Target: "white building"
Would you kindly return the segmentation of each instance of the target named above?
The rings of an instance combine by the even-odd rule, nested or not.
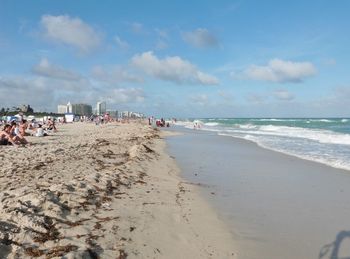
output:
[[[97,102],[96,109],[96,114],[99,115],[104,115],[106,112],[106,102]]]
[[[58,110],[58,114],[63,114],[67,113],[67,105],[58,105],[57,110]]]
[[[67,113],[71,113],[76,115],[85,116],[90,116],[92,113],[92,106],[87,104],[71,104],[69,101],[67,105],[58,105],[58,113],[63,114]]]
[[[67,111],[65,112],[69,113],[73,113],[73,107],[71,103],[69,102],[68,101],[67,107]]]

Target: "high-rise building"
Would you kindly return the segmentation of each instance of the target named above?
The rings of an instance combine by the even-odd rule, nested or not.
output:
[[[92,113],[92,107],[91,105],[83,104],[75,104],[71,105],[73,106],[73,113],[77,115],[84,116],[90,116]]]
[[[69,113],[73,113],[73,107],[71,103],[69,102],[68,101],[66,112]]]
[[[67,113],[72,113],[76,115],[83,116],[88,116],[92,115],[92,106],[87,104],[71,104],[69,101],[67,105],[58,105],[58,113],[62,114]]]
[[[96,114],[98,115],[102,115],[106,113],[106,102],[97,102],[96,109]]]
[[[63,114],[67,113],[67,105],[58,105],[57,111],[58,109],[58,114]]]

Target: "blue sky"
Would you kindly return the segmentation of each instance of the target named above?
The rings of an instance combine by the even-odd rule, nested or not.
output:
[[[35,110],[56,111],[56,105],[69,102],[94,104],[98,101],[105,100],[109,109],[141,111],[149,115],[183,117],[349,117],[350,95],[350,34],[350,2],[345,0],[331,1],[243,1],[26,1],[0,1],[0,107],[9,107],[22,104],[31,104]]]

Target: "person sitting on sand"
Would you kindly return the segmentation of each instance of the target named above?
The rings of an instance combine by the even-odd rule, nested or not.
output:
[[[14,142],[24,144],[28,144],[28,141],[25,139],[23,134],[21,133],[23,132],[18,124],[14,121],[12,121],[11,124],[9,132],[10,136]]]
[[[57,132],[57,127],[56,129],[55,124],[54,120],[53,120],[50,118],[48,118],[47,125],[48,125],[48,129],[50,130],[54,130],[54,132]]]
[[[15,135],[17,130],[18,133],[19,131],[18,126],[16,121],[14,120],[13,119],[10,123],[11,129],[10,128],[10,133],[11,135]]]
[[[11,128],[10,127],[10,132],[9,132],[11,136],[15,136],[16,135],[16,131],[19,132],[19,131],[16,120],[11,120],[10,124]]]
[[[29,135],[26,133],[26,129],[28,128],[27,120],[22,119],[19,126],[19,130],[21,135],[24,136]]]
[[[7,124],[6,123],[2,131],[0,131],[0,145],[17,145],[17,144],[12,138],[10,134],[11,130],[11,125]]]
[[[29,130],[34,130],[35,128],[35,119],[32,119],[30,124],[29,125]]]
[[[48,136],[47,132],[46,134],[44,130],[45,129],[43,129],[41,124],[38,124],[38,128],[35,129],[33,133],[33,136],[40,137]]]

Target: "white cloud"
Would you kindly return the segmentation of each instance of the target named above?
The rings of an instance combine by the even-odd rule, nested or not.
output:
[[[143,89],[139,88],[117,88],[110,91],[109,95],[106,99],[108,103],[115,104],[125,103],[136,102],[143,102],[145,99]]]
[[[190,32],[184,32],[182,35],[184,41],[196,47],[203,48],[211,47],[215,47],[218,46],[218,41],[214,35],[210,33],[207,29],[201,28],[199,28],[195,30]]]
[[[124,41],[118,36],[117,35],[114,39],[120,49],[125,50],[129,49],[130,46],[129,46],[128,42]]]
[[[136,75],[132,74],[126,69],[120,66],[116,66],[111,68],[105,68],[101,66],[95,66],[92,70],[92,75],[95,79],[106,82],[112,84],[116,84],[122,82],[143,82],[143,79]]]
[[[145,95],[142,89],[136,88],[120,88],[112,87],[109,85],[103,85],[99,82],[95,82],[85,78],[78,81],[58,80],[48,77],[35,77],[27,78],[21,76],[0,78],[0,93],[1,107],[8,107],[17,106],[23,104],[30,104],[36,110],[57,111],[57,104],[73,101],[77,103],[81,102],[90,104],[94,104],[98,99],[106,100],[110,105],[127,104],[129,105],[142,102],[145,100]]]
[[[1,102],[1,107],[8,107],[17,106],[23,104],[30,104],[32,107],[34,103],[36,107],[46,107],[50,105],[53,101],[52,89],[46,85],[44,78],[26,79],[19,77],[11,77],[7,78],[0,78],[0,90]]]
[[[273,92],[274,97],[278,99],[279,100],[286,101],[290,101],[294,99],[295,97],[294,95],[287,90],[285,89],[280,89]]]
[[[59,79],[67,80],[72,81],[76,81],[81,79],[80,75],[64,68],[50,63],[46,58],[43,58],[38,65],[34,66],[32,70],[35,74],[42,76]]]
[[[50,15],[44,15],[41,19],[41,24],[44,29],[44,34],[47,38],[57,42],[62,43],[73,46],[77,48],[83,52],[88,52],[95,48],[99,45],[101,41],[100,37],[96,31],[90,26],[78,18],[72,18],[67,15],[54,16]]]
[[[191,64],[188,60],[184,60],[177,56],[169,57],[163,58],[165,59],[160,59],[151,52],[146,52],[134,56],[131,61],[132,65],[150,75],[162,80],[174,82],[178,84],[183,84],[187,83],[192,84],[215,85],[219,83],[218,79],[212,75],[206,74],[198,70],[195,65]]]
[[[312,76],[316,74],[316,69],[312,63],[308,62],[298,62],[286,61],[279,59],[271,59],[266,66],[261,66],[253,65],[243,71],[240,75],[246,78],[257,80],[283,83],[288,82],[292,82],[296,83],[301,82],[306,78]]]

